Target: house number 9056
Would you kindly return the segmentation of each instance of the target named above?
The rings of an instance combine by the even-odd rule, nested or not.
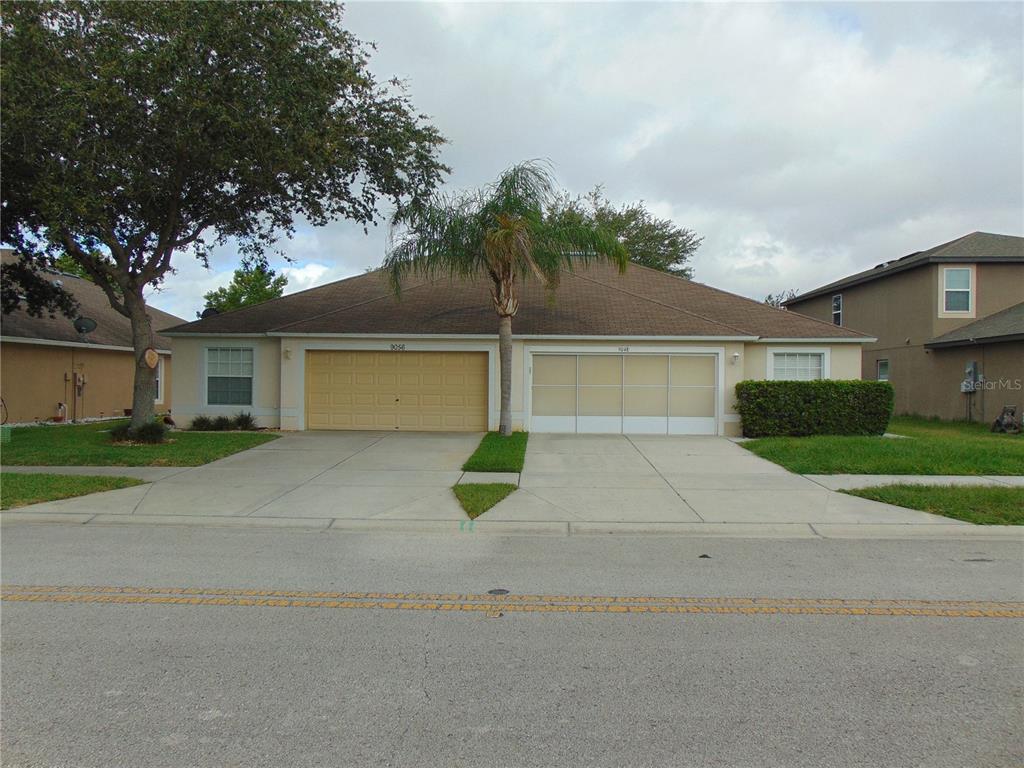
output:
[[[398,344],[391,344],[390,347],[391,351],[406,351],[406,345],[400,343]]]

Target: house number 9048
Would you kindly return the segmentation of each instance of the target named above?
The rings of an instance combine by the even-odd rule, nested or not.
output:
[[[399,343],[397,344],[391,344],[390,347],[391,351],[406,351],[406,345]]]

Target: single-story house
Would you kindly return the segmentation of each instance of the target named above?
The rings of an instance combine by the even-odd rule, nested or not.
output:
[[[54,272],[45,276],[74,295],[80,305],[79,316],[96,322],[95,329],[83,334],[76,330],[73,320],[62,315],[33,317],[21,308],[0,318],[0,391],[6,422],[25,423],[61,419],[69,421],[122,415],[131,408],[135,365],[130,321],[112,308],[105,293],[92,282],[73,275]],[[160,412],[171,408],[171,340],[156,334],[153,345],[160,354],[157,370],[156,406]],[[182,319],[151,307],[149,313],[155,329],[181,323]],[[9,249],[3,249],[2,258],[6,261],[16,258]]]
[[[379,270],[162,331],[173,340],[175,413],[181,425],[196,416],[252,412],[261,425],[289,430],[359,430],[484,431],[499,426],[498,324],[486,280],[410,278],[397,299]],[[521,285],[519,313],[513,320],[512,389],[513,427],[536,432],[561,432],[738,435],[742,431],[734,400],[734,384],[744,379],[860,378],[861,347],[871,337],[648,268],[630,265],[624,274],[605,264],[564,272],[557,290],[551,295],[535,280]]]

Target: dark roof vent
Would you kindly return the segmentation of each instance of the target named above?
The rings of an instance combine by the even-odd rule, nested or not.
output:
[[[74,320],[73,324],[75,329],[78,333],[83,335],[91,332],[95,330],[97,326],[96,320],[86,317],[79,317]]]
[[[212,307],[206,307],[202,312],[199,318],[204,319],[215,316],[221,314],[218,310]]]

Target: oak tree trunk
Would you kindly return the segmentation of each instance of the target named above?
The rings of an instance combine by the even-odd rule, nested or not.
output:
[[[125,293],[125,306],[129,313],[132,333],[133,353],[135,358],[131,421],[130,425],[133,429],[153,421],[155,413],[155,369],[150,368],[146,362],[144,354],[145,350],[153,345],[152,321],[146,311],[145,299],[139,294]]]
[[[511,424],[512,353],[512,316],[504,315],[499,318],[499,349],[500,371],[500,420],[499,433],[504,436],[510,435],[512,431]]]

